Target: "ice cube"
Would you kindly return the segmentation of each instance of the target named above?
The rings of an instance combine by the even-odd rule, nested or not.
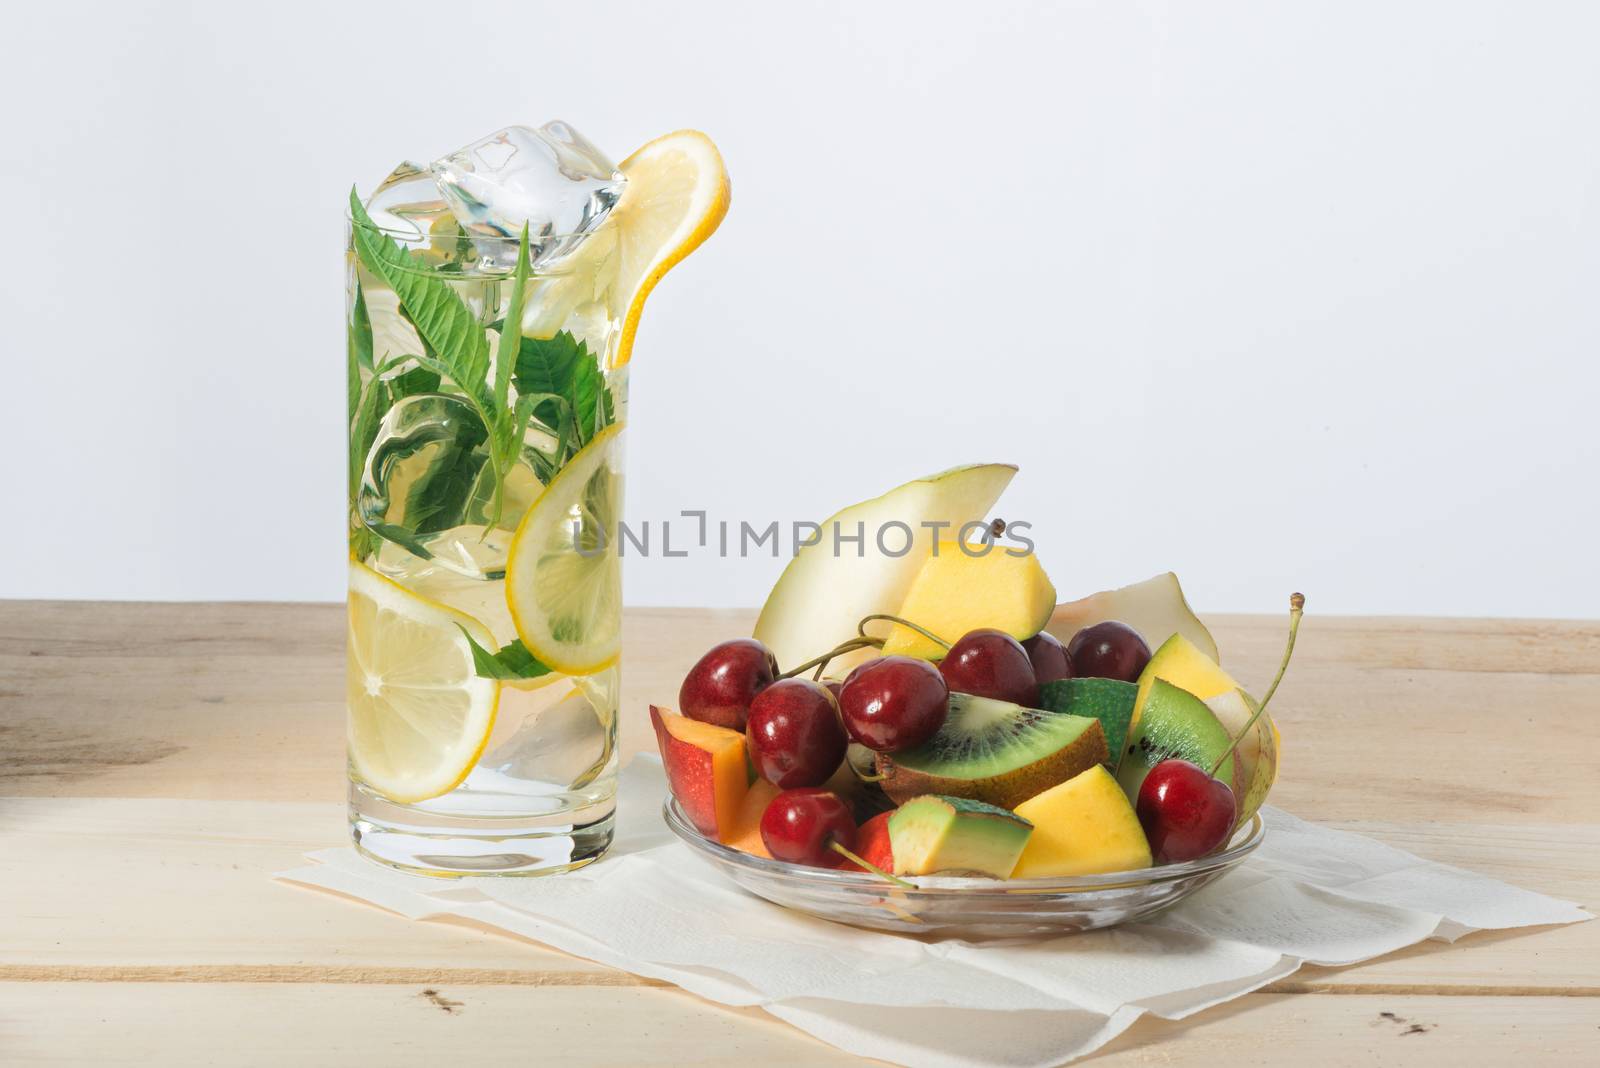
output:
[[[556,120],[539,127],[509,126],[434,162],[429,168],[441,195],[468,236],[473,238],[484,267],[514,270],[518,240],[525,222],[529,228],[531,256],[537,266],[550,263],[571,252],[584,237],[599,226],[620,197],[626,181],[610,160],[568,124]]]
[[[427,234],[433,222],[440,218],[452,218],[451,214],[439,191],[437,184],[425,166],[407,161],[396,166],[367,199],[365,206],[375,225],[391,234],[419,238]]]
[[[585,786],[610,762],[612,729],[608,712],[597,708],[585,692],[575,689],[551,705],[542,694],[503,693],[501,714],[514,713],[521,707],[534,705],[513,734],[488,752],[481,764],[524,783],[542,782],[563,790]]]
[[[452,260],[472,259],[475,254],[470,242],[466,242],[460,225],[440,191],[438,184],[425,165],[405,161],[396,166],[366,201],[365,207],[374,224],[398,242],[436,264]]]

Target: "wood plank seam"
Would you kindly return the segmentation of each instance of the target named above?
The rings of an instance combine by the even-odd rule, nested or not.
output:
[[[151,982],[228,983],[335,983],[385,985],[433,984],[550,987],[628,987],[675,988],[675,984],[625,973],[549,972],[490,969],[298,966],[288,965],[161,965],[144,966],[20,965],[0,965],[0,982],[76,982],[99,983]],[[1458,985],[1431,986],[1405,983],[1373,983],[1343,984],[1285,979],[1262,988],[1258,993],[1288,995],[1374,995],[1472,997],[1549,997],[1600,998],[1600,986]]]

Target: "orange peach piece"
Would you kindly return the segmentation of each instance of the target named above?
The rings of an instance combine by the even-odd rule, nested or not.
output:
[[[724,845],[770,860],[772,856],[766,847],[760,831],[760,823],[762,816],[770,802],[781,792],[778,787],[763,779],[759,779],[749,787],[736,819],[733,832],[722,839]]]
[[[704,836],[720,839],[734,832],[749,786],[745,736],[738,731],[694,720],[652,705],[649,710],[671,790],[689,819]]]

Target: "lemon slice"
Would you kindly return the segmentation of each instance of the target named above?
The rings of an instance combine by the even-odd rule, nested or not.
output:
[[[618,253],[617,293],[623,298],[623,327],[613,366],[620,367],[628,363],[644,302],[661,278],[716,230],[729,208],[731,189],[725,165],[714,143],[703,133],[686,129],[657,138],[637,150],[619,166],[628,180],[607,224],[616,226]]]
[[[413,593],[354,560],[349,566],[347,684],[349,754],[356,775],[373,789],[396,802],[411,803],[443,795],[461,783],[476,764],[493,729],[500,684],[477,675],[463,628],[482,644],[494,642],[487,629],[471,617]]]
[[[620,424],[602,430],[562,468],[524,515],[510,546],[505,585],[507,601],[518,636],[533,655],[555,670],[572,676],[599,672],[616,661],[620,646],[621,603],[617,519],[620,513],[622,469]]]

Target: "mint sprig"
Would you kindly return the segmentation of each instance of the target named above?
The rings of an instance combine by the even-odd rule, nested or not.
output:
[[[350,194],[353,242],[361,264],[390,287],[428,352],[411,357],[417,368],[456,387],[476,412],[488,436],[488,458],[495,487],[490,526],[497,526],[502,516],[504,477],[516,455],[526,423],[509,403],[512,359],[504,335],[498,346],[499,369],[490,385],[491,360],[486,333],[459,295],[374,224],[353,187]],[[507,321],[520,324],[530,266],[527,226],[523,229],[514,276]],[[424,384],[410,381],[400,388]]]
[[[438,391],[444,382],[457,390],[482,423],[484,435],[449,454],[447,469],[431,473],[408,493],[404,515],[412,536],[391,525],[366,526],[353,547],[364,556],[374,533],[418,553],[417,535],[455,526],[471,501],[488,501],[487,529],[501,525],[507,476],[522,456],[527,428],[535,418],[555,433],[553,449],[529,449],[526,456],[544,485],[596,434],[616,420],[615,402],[595,355],[567,330],[545,340],[522,337],[521,326],[531,274],[528,228],[524,227],[504,318],[487,329],[499,331],[492,359],[487,332],[460,296],[412,253],[375,226],[353,188],[350,195],[353,246],[362,266],[394,292],[402,313],[415,329],[425,352],[393,356],[374,366],[372,325],[359,279],[349,329],[350,435],[350,495],[357,498],[362,471],[385,412],[402,397]]]
[[[550,673],[552,669],[537,659],[519,639],[503,647],[497,652],[492,652],[480,645],[465,628],[460,628],[471,648],[476,674],[482,677],[504,681],[518,681],[538,678]]]

